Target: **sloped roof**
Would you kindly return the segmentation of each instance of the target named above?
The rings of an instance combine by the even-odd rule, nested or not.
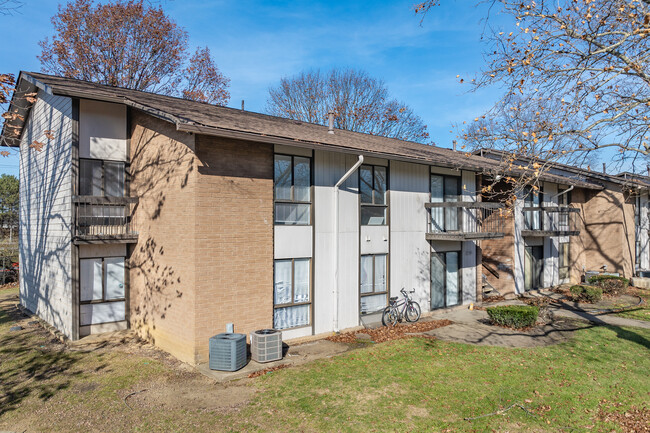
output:
[[[209,135],[225,136],[255,141],[321,149],[403,160],[444,167],[471,170],[484,173],[498,173],[499,162],[469,153],[412,142],[337,129],[331,134],[325,126],[247,111],[224,107],[152,93],[110,86],[74,79],[32,72],[21,72],[10,110],[25,109],[14,104],[19,95],[39,88],[48,93],[74,97],[93,99],[124,104],[141,110],[175,124],[178,130]],[[577,178],[573,179],[546,173],[541,179],[561,183],[569,183],[588,188],[601,188],[600,185]],[[19,137],[11,137],[7,128],[3,126],[3,135],[15,145],[19,145]],[[14,122],[17,131],[21,131],[20,119]]]

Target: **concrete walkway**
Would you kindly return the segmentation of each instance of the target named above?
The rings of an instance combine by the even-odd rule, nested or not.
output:
[[[453,321],[453,324],[442,328],[435,329],[426,333],[442,340],[470,344],[509,347],[536,347],[556,344],[569,339],[575,330],[584,327],[582,324],[567,320],[554,320],[544,326],[538,326],[531,330],[521,331],[494,326],[490,323],[486,310],[471,310],[464,308],[438,314],[436,312],[431,316],[435,319],[447,319]]]
[[[555,344],[568,340],[575,330],[587,327],[591,324],[646,328],[650,330],[650,322],[618,317],[610,313],[599,314],[562,308],[562,303],[549,306],[549,316],[548,323],[526,331],[521,331],[498,327],[490,324],[486,310],[469,310],[466,306],[426,314],[425,320],[435,320],[448,319],[455,323],[424,333],[442,340],[470,344],[509,347],[537,347]],[[329,358],[363,346],[363,341],[358,346],[321,339],[306,343],[287,346],[282,360],[261,364],[251,360],[243,369],[235,372],[229,372],[210,370],[207,364],[199,365],[196,370],[218,382],[223,382],[246,378],[252,373],[280,366],[296,366],[319,359]],[[514,300],[485,305],[525,305],[520,301]],[[371,320],[365,326],[373,327],[380,325]]]

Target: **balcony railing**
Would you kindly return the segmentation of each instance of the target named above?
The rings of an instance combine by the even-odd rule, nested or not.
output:
[[[126,197],[77,196],[73,198],[75,205],[75,216],[74,239],[75,243],[104,243],[108,242],[131,243],[137,242],[138,234],[135,228],[133,216],[133,207],[138,202],[138,198]]]
[[[549,206],[545,207],[525,207],[522,209],[523,215],[524,226],[521,232],[523,236],[537,237],[560,236],[577,236],[580,232],[578,228],[579,209],[565,206]]]
[[[428,213],[428,230],[426,236],[426,240],[473,240],[499,238],[504,237],[504,223],[506,211],[503,204],[490,202],[465,202],[460,201],[456,202],[424,203]]]

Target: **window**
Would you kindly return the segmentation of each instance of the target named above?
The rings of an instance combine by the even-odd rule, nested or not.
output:
[[[559,244],[559,279],[564,280],[569,278],[570,254],[570,244],[567,242]]]
[[[89,159],[80,159],[79,194],[87,196],[102,196],[123,197],[125,188],[125,162],[109,161]]]
[[[116,322],[125,320],[125,257],[106,257],[104,258],[96,258],[80,259],[80,298],[80,325],[84,326],[102,323]]]
[[[361,165],[359,172],[359,187],[361,210],[361,225],[386,225],[386,217],[387,203],[386,199],[387,183],[387,168],[382,166]]]
[[[536,210],[528,211],[524,210],[524,224],[525,230],[542,230],[542,218],[541,210]],[[530,187],[525,188],[524,208],[530,207],[537,208],[541,207],[541,196],[542,194]]]
[[[430,189],[432,203],[455,202],[459,201],[461,182],[459,177],[453,176],[431,175]],[[459,221],[460,210],[455,207],[448,207],[444,208],[431,208],[431,227],[433,232],[439,232],[458,231],[460,226]]]
[[[383,254],[381,255],[362,255],[360,262],[360,314],[366,314],[382,311],[387,305],[387,255]]]
[[[283,259],[274,261],[274,329],[285,329],[310,325],[311,292],[310,261],[309,257],[302,259]]]
[[[558,206],[563,207],[569,207],[571,200],[570,196],[571,192],[565,187],[561,187],[557,189],[559,194],[558,199]],[[569,217],[569,212],[560,212],[559,217],[558,225],[559,224],[558,229],[567,231],[570,230]]]
[[[275,224],[288,225],[310,225],[311,193],[311,158],[286,155],[275,155],[274,164],[274,184],[275,206]]]

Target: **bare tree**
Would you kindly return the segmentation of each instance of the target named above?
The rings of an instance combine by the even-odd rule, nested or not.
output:
[[[559,161],[581,165],[595,152],[609,147],[616,151],[615,162],[645,160],[650,154],[650,73],[649,68],[650,0],[489,0],[489,7],[512,19],[512,28],[504,30],[490,30],[485,69],[471,83],[474,89],[490,86],[501,86],[505,95],[483,116],[477,117],[471,127],[459,130],[469,146],[497,147],[517,155],[540,160]],[[439,2],[431,0],[416,6],[416,12],[425,13]]]
[[[366,72],[349,69],[334,69],[326,73],[318,71],[302,72],[296,76],[282,79],[277,87],[270,88],[267,103],[267,112],[273,115],[319,124],[327,124],[329,110],[335,113],[336,128],[411,141],[424,142],[429,137],[424,122],[408,106],[394,99],[390,99],[388,91],[383,81],[370,77]]]
[[[75,0],[59,7],[58,12],[52,19],[56,35],[40,42],[42,52],[39,58],[44,72],[126,88],[156,92],[225,105],[229,97],[227,90],[229,80],[220,73],[207,49],[199,50],[189,60],[189,64],[184,67],[188,54],[187,32],[166,15],[160,6],[145,5],[142,0],[116,0],[103,4],[94,5],[92,0]]]
[[[19,8],[23,5],[23,2],[16,0],[0,0],[0,15],[11,15],[16,12],[17,12]]]

